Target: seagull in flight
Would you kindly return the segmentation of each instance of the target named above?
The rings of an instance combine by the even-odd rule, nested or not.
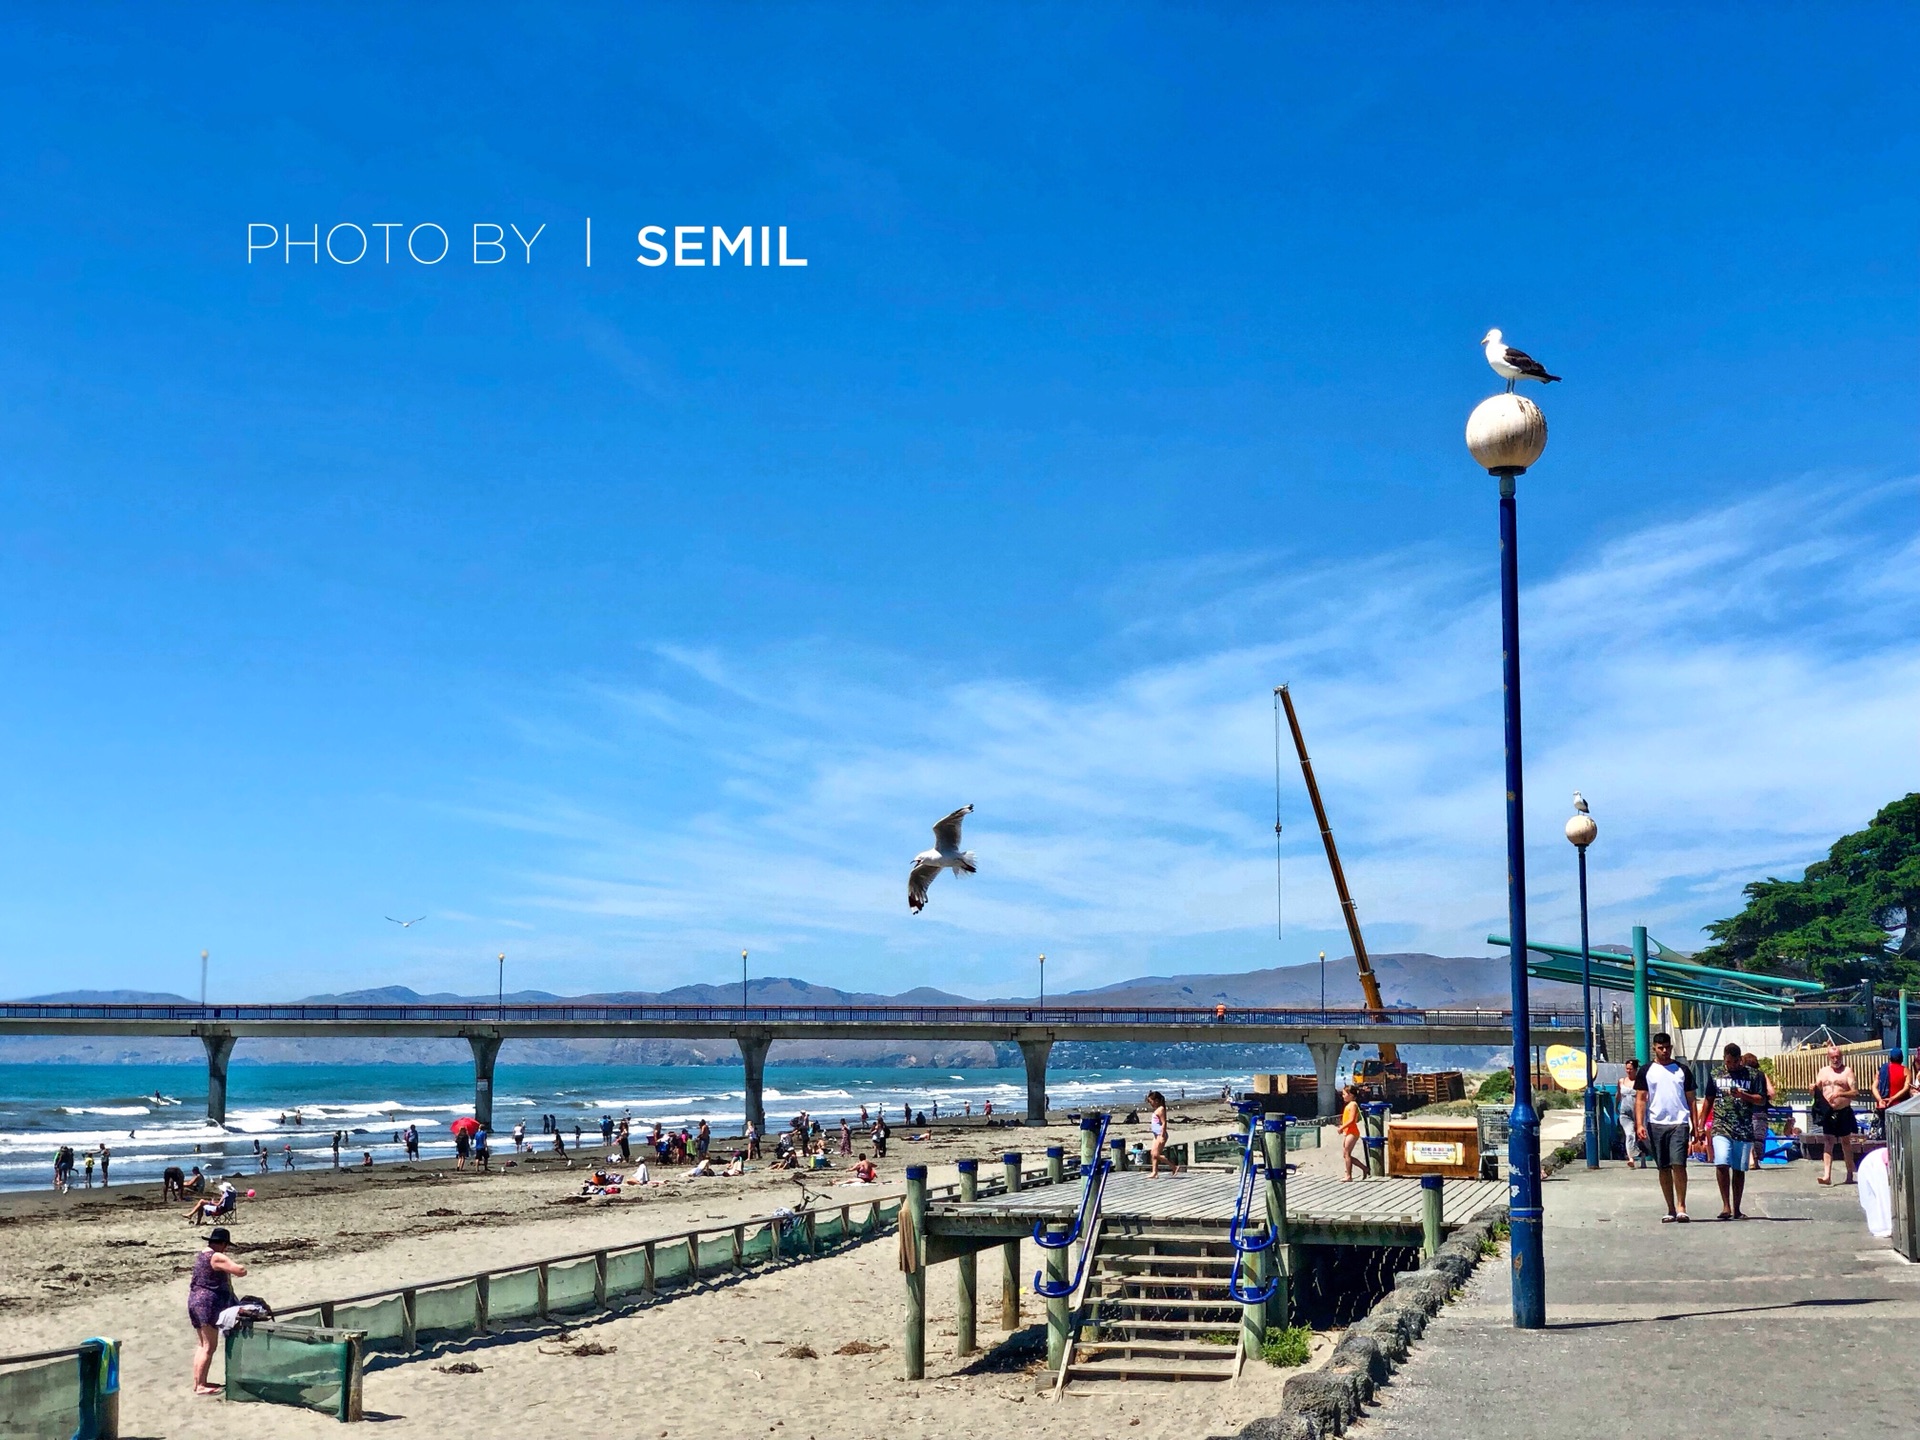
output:
[[[1522,379],[1530,379],[1545,383],[1558,382],[1562,377],[1551,374],[1537,361],[1525,352],[1505,345],[1500,328],[1488,330],[1482,342],[1487,362],[1496,373],[1507,381],[1507,393],[1513,393],[1516,382]]]
[[[390,916],[384,917],[393,923],[400,925],[403,929],[408,928],[416,924],[428,917],[423,916],[410,920],[401,920]]]
[[[933,825],[935,846],[914,857],[908,885],[908,904],[916,914],[926,906],[928,886],[942,869],[951,869],[960,874],[977,873],[974,853],[960,850],[962,823],[974,807],[969,803]]]
[[[1576,790],[1572,793],[1575,810],[1580,814],[1590,814],[1588,802],[1584,798],[1580,791]]]

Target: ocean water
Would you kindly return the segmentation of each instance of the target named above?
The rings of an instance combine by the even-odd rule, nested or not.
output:
[[[402,1158],[396,1136],[410,1123],[418,1128],[425,1156],[452,1154],[451,1121],[472,1113],[473,1075],[467,1065],[236,1064],[230,1069],[226,1129],[205,1120],[206,1070],[199,1064],[0,1065],[0,1189],[49,1188],[54,1154],[64,1144],[81,1153],[109,1146],[113,1184],[155,1182],[169,1164],[235,1175],[257,1171],[256,1141],[277,1172],[291,1146],[296,1169],[331,1167],[331,1133],[349,1132],[341,1159],[357,1164],[366,1152],[379,1164]],[[530,1139],[541,1135],[541,1115],[556,1115],[571,1148],[574,1127],[597,1139],[601,1115],[672,1128],[708,1119],[718,1134],[736,1134],[745,1110],[740,1066],[516,1066],[504,1063],[496,1068],[494,1118],[498,1134],[524,1120]],[[857,1123],[861,1106],[883,1107],[897,1124],[903,1103],[929,1115],[980,1114],[990,1098],[997,1114],[1022,1115],[1025,1104],[1024,1069],[945,1070],[768,1065],[763,1093],[770,1126],[778,1126],[805,1109],[832,1127],[842,1115]],[[1251,1076],[1224,1069],[1188,1070],[1049,1070],[1048,1093],[1055,1108],[1134,1105],[1148,1089],[1197,1098],[1217,1096],[1225,1084],[1247,1089]]]

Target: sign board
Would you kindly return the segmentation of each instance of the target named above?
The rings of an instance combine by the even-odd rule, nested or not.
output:
[[[1560,1044],[1547,1046],[1544,1057],[1546,1069],[1556,1084],[1568,1091],[1582,1091],[1586,1084],[1586,1054],[1584,1050]]]

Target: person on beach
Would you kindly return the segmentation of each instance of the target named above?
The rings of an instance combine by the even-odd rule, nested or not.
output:
[[[844,1116],[839,1123],[839,1153],[843,1156],[850,1156],[853,1152],[852,1133],[849,1121]]]
[[[881,1158],[885,1157],[890,1134],[890,1130],[883,1116],[876,1122],[870,1134],[870,1139],[873,1145],[875,1156]]]
[[[1888,1060],[1879,1067],[1872,1088],[1876,1118],[1880,1133],[1885,1136],[1885,1111],[1908,1098],[1912,1092],[1911,1078],[1903,1061],[1903,1052],[1897,1048],[1889,1051]]]
[[[168,1166],[163,1172],[162,1180],[163,1190],[162,1201],[183,1200],[185,1196],[184,1185],[184,1172],[177,1166]]]
[[[247,1269],[227,1254],[232,1239],[226,1226],[218,1226],[209,1232],[206,1249],[197,1256],[193,1265],[188,1298],[188,1316],[198,1338],[192,1372],[193,1392],[196,1396],[220,1396],[224,1389],[209,1383],[208,1376],[213,1356],[219,1342],[218,1318],[221,1311],[238,1303],[231,1284],[231,1277],[248,1275]]]
[[[474,1132],[473,1141],[474,1157],[478,1168],[490,1172],[490,1134],[484,1126]]]
[[[526,1128],[524,1120],[518,1120],[511,1131],[515,1154],[519,1154],[526,1150]]]
[[[1859,1092],[1851,1069],[1838,1045],[1831,1045],[1827,1053],[1827,1064],[1816,1076],[1812,1086],[1812,1119],[1815,1127],[1824,1137],[1824,1168],[1816,1183],[1830,1186],[1835,1141],[1840,1141],[1845,1172],[1844,1184],[1854,1184],[1853,1152],[1843,1142],[1858,1132],[1857,1120],[1851,1107]]]
[[[703,1118],[699,1123],[694,1140],[694,1153],[698,1159],[705,1160],[708,1156],[711,1144],[711,1130],[708,1121]]]
[[[1757,1056],[1750,1052],[1742,1052],[1742,1062],[1758,1084],[1760,1092],[1758,1102],[1754,1105],[1753,1126],[1753,1147],[1749,1157],[1749,1170],[1758,1170],[1765,1156],[1769,1135],[1769,1111],[1775,1099],[1775,1090],[1772,1080],[1761,1067]]]
[[[616,1133],[616,1142],[622,1162],[631,1164],[631,1129],[629,1121],[623,1118],[619,1123]]]
[[[454,1136],[456,1149],[455,1170],[465,1171],[471,1150],[471,1130],[463,1125],[454,1131]]]
[[[1149,1110],[1150,1139],[1148,1145],[1149,1177],[1157,1177],[1160,1173],[1160,1165],[1168,1144],[1169,1136],[1165,1097],[1158,1090],[1147,1092],[1144,1100]],[[1174,1174],[1174,1167],[1169,1159],[1167,1170],[1168,1175]]]
[[[283,1168],[291,1172],[295,1167],[294,1152],[290,1142],[283,1145]]]
[[[1722,1207],[1717,1219],[1724,1221],[1746,1218],[1741,1209],[1746,1172],[1750,1167],[1754,1108],[1757,1102],[1764,1112],[1764,1084],[1757,1072],[1747,1069],[1739,1043],[1730,1043],[1723,1048],[1724,1076],[1709,1078],[1706,1100],[1713,1107],[1712,1154]]]
[[[403,1134],[403,1139],[406,1158],[410,1161],[416,1161],[420,1158],[419,1137],[417,1127],[410,1122]]]
[[[340,1166],[341,1132],[337,1130],[331,1133],[331,1147],[333,1168],[338,1170]]]
[[[1640,1067],[1636,1058],[1628,1057],[1624,1063],[1624,1075],[1617,1085],[1619,1123],[1623,1137],[1623,1145],[1626,1162],[1632,1168],[1645,1168],[1645,1157],[1639,1142],[1636,1123],[1634,1089]]]
[[[862,1130],[867,1130],[871,1128],[871,1123],[869,1115],[869,1108],[866,1104],[862,1104],[860,1116],[860,1126]]]
[[[191,1174],[182,1184],[182,1198],[187,1195],[199,1195],[204,1193],[206,1188],[206,1177],[201,1168],[196,1165],[192,1167]]]
[[[108,1145],[102,1141],[99,1147],[99,1159],[101,1182],[103,1189],[110,1184],[110,1173],[111,1151]]]
[[[1340,1090],[1343,1106],[1339,1125],[1344,1183],[1352,1183],[1353,1172],[1357,1165],[1364,1179],[1366,1172],[1365,1161],[1356,1160],[1355,1152],[1361,1133],[1361,1109],[1354,1086],[1348,1085]]]
[[[749,1159],[761,1159],[759,1134],[757,1127],[749,1119],[744,1126],[744,1138],[746,1145],[746,1152]]]
[[[85,1154],[83,1163],[85,1188],[89,1189],[93,1188],[93,1175],[96,1156],[90,1151]]]
[[[1689,1223],[1686,1207],[1687,1174],[1686,1167],[1690,1138],[1699,1120],[1692,1070],[1673,1061],[1671,1036],[1663,1031],[1651,1037],[1654,1058],[1638,1075],[1635,1082],[1636,1133],[1644,1151],[1652,1156],[1658,1172],[1660,1185],[1667,1212],[1661,1223]]]

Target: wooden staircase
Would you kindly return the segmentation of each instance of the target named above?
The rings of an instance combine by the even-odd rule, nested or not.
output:
[[[1129,1222],[1108,1218],[1102,1222],[1056,1385],[1056,1395],[1072,1384],[1129,1381],[1224,1381],[1236,1378],[1243,1362],[1242,1306],[1227,1293],[1234,1260],[1226,1222]]]

